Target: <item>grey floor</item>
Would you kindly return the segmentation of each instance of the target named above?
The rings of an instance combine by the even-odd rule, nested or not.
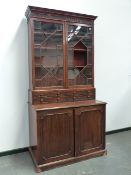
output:
[[[126,131],[124,132],[118,133],[116,134],[108,135],[106,140],[107,144],[107,148],[108,152],[107,156],[106,156],[95,158],[77,163],[66,166],[65,166],[40,173],[38,174],[43,175],[131,175],[131,131]],[[35,175],[34,168],[32,161],[28,152],[23,152],[25,153],[21,153],[13,155],[0,157],[0,175]]]

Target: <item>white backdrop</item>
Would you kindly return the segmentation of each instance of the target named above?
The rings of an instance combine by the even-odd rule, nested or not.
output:
[[[0,88],[0,152],[24,147],[28,146],[29,141],[28,130],[28,110],[27,106],[28,76],[28,61],[27,28],[26,20],[24,16],[25,11],[28,5],[41,6],[41,7],[50,8],[94,15],[98,16],[95,22],[95,79],[96,95],[97,99],[107,102],[107,131],[123,128],[131,126],[131,32],[131,1],[129,0],[80,0],[63,1],[59,0],[51,1],[53,0],[15,0],[9,1],[5,0],[1,2],[0,11]]]

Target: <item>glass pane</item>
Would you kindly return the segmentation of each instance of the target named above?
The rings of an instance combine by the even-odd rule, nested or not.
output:
[[[92,27],[90,26],[68,25],[68,34],[67,38],[68,42],[68,81],[69,85],[87,85],[92,84]]]
[[[92,33],[92,26],[85,26],[73,25],[69,25],[68,27],[68,31],[70,34],[73,33],[79,36],[87,36],[87,35]]]
[[[63,86],[63,25],[61,24],[57,24],[44,22],[38,21],[34,21],[34,28],[35,32],[34,37],[34,41],[35,65],[35,83],[36,87],[40,87],[57,86]]]

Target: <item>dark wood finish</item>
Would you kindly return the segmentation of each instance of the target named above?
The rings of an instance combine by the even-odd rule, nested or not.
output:
[[[64,21],[64,25],[63,36],[64,36],[63,40],[63,44],[64,48],[63,47],[64,54],[65,55],[63,55],[65,59],[64,60],[64,87],[67,88],[68,87],[67,78],[68,78],[67,71],[67,43],[66,45],[67,40],[66,35],[67,37],[67,26],[65,22]]]
[[[74,64],[78,69],[81,68],[82,68],[87,65],[87,49],[85,45],[81,42],[81,41],[77,43],[74,47]]]
[[[58,103],[65,102],[71,102],[87,100],[94,100],[95,98],[95,90],[94,88],[82,89],[77,89],[73,88],[75,89],[67,89],[51,90],[33,90],[32,93],[33,99],[32,97],[32,102],[31,102],[33,105],[40,104]],[[30,95],[31,97],[31,94]]]
[[[31,149],[29,149],[31,155],[35,166],[35,170],[37,173],[47,170],[57,167],[70,164],[75,163],[80,161],[85,160],[92,158],[101,156],[106,155],[107,155],[107,151],[106,150],[102,150],[94,152],[91,153],[86,155],[80,156],[78,158],[78,156],[67,159],[66,159],[59,161],[54,162],[46,164],[42,164],[40,165],[36,164],[35,159],[32,153]]]
[[[58,110],[51,110],[39,111],[37,115],[38,116],[37,123],[38,121],[39,130],[38,128],[39,136],[38,143],[40,146],[41,153],[40,158],[40,163],[48,163],[53,162],[59,160],[66,159],[72,157],[74,157],[74,137],[73,114],[73,110],[67,109],[60,109]]]
[[[29,55],[29,91],[28,89],[29,101],[30,147],[29,149],[36,168],[36,172],[40,172],[47,169],[83,160],[94,157],[103,155],[106,153],[105,144],[105,105],[106,103],[95,100],[94,73],[94,22],[96,16],[63,11],[38,7],[28,6],[25,14],[27,18],[28,25]]]
[[[75,155],[78,156],[79,156],[91,153],[92,152],[100,150],[105,148],[104,143],[105,138],[104,137],[105,127],[104,129],[105,123],[104,124],[105,120],[105,106],[103,105],[97,105],[97,106],[79,107],[79,108],[75,110],[75,131],[76,129],[75,136],[76,138],[75,143],[76,149]]]
[[[37,134],[37,140],[33,139],[30,149],[31,154],[35,164],[39,171],[41,169],[42,171],[47,169],[66,164],[71,163],[106,154],[105,145],[105,103],[100,101],[92,100],[86,101],[70,102],[66,102],[59,104],[58,103],[35,105],[32,107],[35,112],[34,116],[37,116],[37,128],[32,126],[35,132],[31,134],[34,138],[36,132]]]
[[[29,21],[31,17],[32,18],[40,18],[57,20],[61,20],[61,19],[65,21],[78,23],[87,24],[92,24],[92,22],[98,17],[96,16],[95,16],[83,14],[70,12],[58,10],[50,9],[38,7],[28,6],[27,10],[26,10],[25,15]]]
[[[84,101],[70,102],[66,102],[58,104],[59,103],[46,104],[42,104],[34,105],[32,106],[35,111],[40,111],[54,109],[63,109],[76,108],[88,106],[91,107],[89,106],[94,106],[106,104],[107,103],[96,100],[86,100],[88,101]]]

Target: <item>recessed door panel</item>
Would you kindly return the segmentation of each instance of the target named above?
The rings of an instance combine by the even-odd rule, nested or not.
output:
[[[76,145],[76,155],[82,155],[87,154],[93,152],[102,148],[104,143],[103,136],[104,136],[104,132],[103,125],[104,127],[103,112],[104,112],[102,107],[99,108],[95,107],[87,108],[89,107],[84,107],[75,110],[75,115],[76,133],[75,141]]]
[[[39,143],[41,152],[40,154],[41,158],[40,158],[43,163],[46,163],[72,157],[74,156],[74,138],[73,119],[73,110],[54,110],[52,111],[40,112],[38,118],[39,132],[38,130],[39,139]]]

